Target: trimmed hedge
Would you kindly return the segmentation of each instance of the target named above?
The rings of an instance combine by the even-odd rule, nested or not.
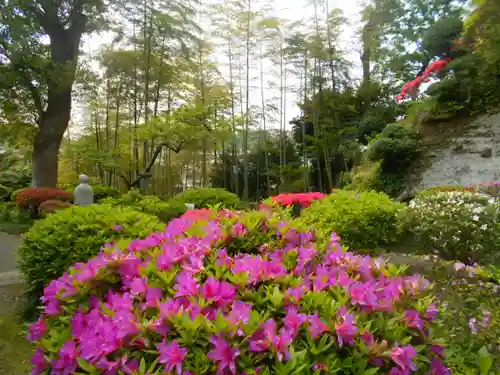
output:
[[[142,238],[152,232],[163,231],[165,227],[157,218],[128,208],[95,204],[86,207],[74,206],[54,213],[41,220],[37,221],[27,234],[24,242],[19,251],[19,266],[28,284],[30,300],[30,308],[36,305],[43,289],[49,282],[59,277],[74,263],[86,261],[97,254],[103,245],[126,239]]]
[[[171,199],[170,202],[187,203],[191,203],[195,205],[195,208],[208,208],[211,206],[219,205],[224,208],[233,208],[238,207],[241,203],[240,197],[222,188],[193,188],[184,191]]]
[[[387,244],[395,243],[398,239],[400,232],[399,218],[405,209],[405,205],[392,201],[386,194],[374,192],[355,192],[340,190],[321,200],[313,202],[311,206],[303,210],[299,220],[315,230],[327,239],[333,231],[342,237],[349,246],[361,248],[366,247],[374,247]]]

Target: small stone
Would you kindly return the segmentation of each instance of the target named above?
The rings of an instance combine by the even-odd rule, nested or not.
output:
[[[489,158],[492,157],[493,153],[492,149],[490,148],[488,148],[484,150],[480,153],[481,157],[485,158]]]

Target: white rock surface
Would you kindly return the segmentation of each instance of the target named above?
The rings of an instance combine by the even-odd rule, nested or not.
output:
[[[500,180],[500,113],[481,116],[470,124],[463,136],[456,138],[448,145],[435,153],[432,163],[421,175],[420,189],[440,185],[461,185],[466,186],[488,181]]]

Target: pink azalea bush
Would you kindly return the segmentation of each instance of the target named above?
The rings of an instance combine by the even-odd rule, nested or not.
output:
[[[30,328],[28,338],[37,345],[31,374],[63,375],[81,373],[114,375],[193,374],[318,374],[335,372],[339,374],[388,374],[395,375],[424,374],[435,375],[450,374],[443,361],[443,349],[433,335],[433,323],[438,313],[427,281],[418,275],[402,277],[402,270],[379,259],[356,255],[342,249],[337,235],[333,234],[326,246],[320,246],[314,234],[281,219],[277,214],[261,211],[238,214],[229,211],[206,213],[204,218],[191,215],[173,220],[162,233],[154,233],[143,240],[134,240],[125,248],[107,247],[97,256],[86,263],[74,265],[66,274],[50,283],[44,290],[42,316]]]

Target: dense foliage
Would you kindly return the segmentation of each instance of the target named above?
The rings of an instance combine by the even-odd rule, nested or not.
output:
[[[29,187],[31,180],[31,170],[27,167],[20,167],[15,165],[12,167],[7,169],[0,172],[0,184],[5,186],[13,190]]]
[[[241,202],[238,196],[224,189],[218,188],[191,188],[175,196],[172,200],[173,201],[181,203],[190,203],[195,205],[195,208],[207,208],[218,205],[224,208],[236,208]]]
[[[115,198],[119,197],[120,194],[118,190],[114,188],[107,186],[101,186],[97,185],[99,186],[92,186],[92,187],[94,194],[94,203],[98,203],[107,198]]]
[[[470,187],[466,187],[459,185],[451,185],[447,186],[436,186],[423,189],[417,192],[417,196],[422,197],[424,197],[436,194],[443,192],[472,192],[476,189]]]
[[[119,205],[129,207],[135,210],[157,216],[162,222],[167,223],[174,218],[181,216],[187,209],[184,203],[173,200],[165,201],[156,196],[148,195],[143,195],[139,190],[131,190],[118,198],[108,198],[102,201],[102,203],[109,204],[114,206]]]
[[[11,193],[11,189],[5,186],[0,184],[0,200],[6,200],[10,198]]]
[[[33,374],[68,371],[104,372],[117,371],[147,373],[174,372],[187,374],[238,373],[254,374],[317,373],[334,369],[345,374],[371,374],[380,370],[394,374],[448,373],[442,360],[443,351],[433,333],[433,322],[438,314],[428,283],[418,275],[402,277],[398,268],[366,256],[359,256],[343,251],[335,234],[324,249],[316,244],[313,233],[294,228],[291,224],[262,212],[237,215],[226,211],[205,220],[187,218],[171,221],[165,232],[156,233],[121,248],[108,247],[87,263],[75,265],[67,274],[49,284],[44,291],[44,315],[30,327],[29,338],[38,345],[33,360]]]
[[[58,200],[46,200],[40,204],[39,208],[40,214],[44,215],[55,212],[57,210],[66,208],[71,207],[71,203]]]
[[[471,264],[475,262],[486,263],[494,263],[500,261],[500,255],[497,250],[500,242],[500,205],[491,197],[480,193],[453,191],[451,192],[441,192],[429,195],[417,196],[409,205],[409,210],[407,216],[408,226],[420,244],[429,251],[433,251],[445,259],[458,260]]]
[[[61,276],[73,263],[86,261],[97,254],[102,246],[124,239],[143,238],[151,232],[161,230],[165,227],[155,217],[127,208],[96,204],[87,207],[75,206],[54,213],[41,220],[37,221],[27,234],[19,252],[19,266],[27,282],[30,299],[30,308],[37,303],[43,288],[53,280]]]
[[[327,236],[333,231],[344,239],[346,244],[355,248],[364,248],[393,243],[397,241],[399,233],[399,218],[402,213],[404,206],[394,202],[385,194],[374,192],[355,192],[339,190],[320,200],[315,202],[309,207],[302,211],[301,221],[321,234]]]
[[[500,334],[500,307],[498,303],[500,296],[500,273],[495,277],[488,271],[485,275],[482,269],[457,263],[451,273],[439,268],[439,274],[435,275],[438,298],[447,302],[439,318],[440,335],[447,338],[447,363],[450,367],[453,374],[495,374],[500,365],[500,352],[498,347]]]

